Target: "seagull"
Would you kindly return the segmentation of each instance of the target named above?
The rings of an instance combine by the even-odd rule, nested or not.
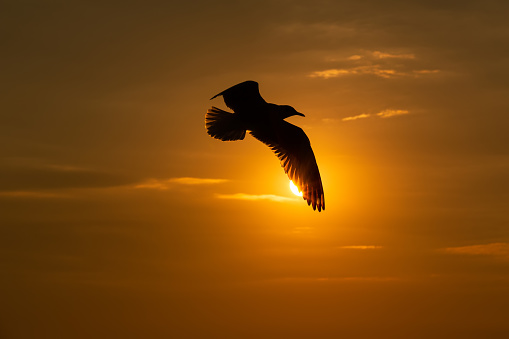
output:
[[[219,96],[223,97],[225,103],[234,113],[227,112],[214,106],[208,110],[205,119],[207,133],[212,137],[224,141],[243,140],[247,130],[255,138],[268,146],[279,159],[285,172],[302,193],[304,200],[316,210],[320,211],[325,209],[324,194],[321,178],[315,157],[308,138],[302,129],[284,120],[289,117],[296,115],[304,117],[304,114],[297,112],[292,106],[267,103],[260,94],[258,82],[252,81],[245,81],[229,88],[212,97],[211,100]]]

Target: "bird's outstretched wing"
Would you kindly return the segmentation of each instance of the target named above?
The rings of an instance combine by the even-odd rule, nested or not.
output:
[[[238,112],[244,110],[251,110],[255,107],[266,104],[265,100],[260,96],[259,90],[258,83],[254,81],[245,81],[229,88],[225,90],[211,98],[211,100],[218,96],[222,95],[226,105],[235,112]]]
[[[270,147],[278,157],[285,172],[303,194],[303,198],[307,201],[308,205],[312,205],[313,209],[325,210],[324,193],[318,166],[308,138],[302,129],[283,120],[281,120],[274,125],[272,129],[259,129],[249,131],[253,136]]]

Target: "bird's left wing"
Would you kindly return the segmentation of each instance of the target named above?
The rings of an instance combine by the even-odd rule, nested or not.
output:
[[[320,211],[325,209],[324,194],[322,183],[315,157],[308,138],[302,129],[283,120],[274,124],[272,129],[258,129],[249,131],[253,136],[270,147],[278,157],[285,172],[303,194],[303,198],[307,201],[308,205],[312,205],[313,209]]]
[[[253,81],[245,81],[229,88],[225,90],[211,98],[211,100],[217,97],[222,95],[226,105],[235,112],[238,112],[244,110],[250,110],[256,107],[262,106],[266,104],[265,100],[261,97],[259,90],[259,86],[257,82]]]

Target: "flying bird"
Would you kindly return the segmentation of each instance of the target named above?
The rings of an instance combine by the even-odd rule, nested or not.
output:
[[[320,211],[325,209],[324,194],[321,178],[314,154],[307,136],[302,129],[285,121],[288,117],[296,115],[304,117],[304,114],[297,112],[292,106],[267,103],[260,94],[258,83],[254,81],[245,81],[229,88],[212,97],[211,100],[219,96],[223,96],[224,102],[234,113],[227,112],[216,107],[208,109],[205,119],[207,132],[210,136],[223,141],[243,140],[247,130],[254,137],[271,148],[279,159],[285,172],[302,193],[304,200],[316,210]]]

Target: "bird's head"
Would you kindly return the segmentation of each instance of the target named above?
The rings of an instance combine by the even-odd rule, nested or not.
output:
[[[304,117],[305,117],[305,115],[301,113],[296,111],[293,107],[286,105],[279,105],[279,113],[282,119],[284,119],[294,115],[298,115]]]

